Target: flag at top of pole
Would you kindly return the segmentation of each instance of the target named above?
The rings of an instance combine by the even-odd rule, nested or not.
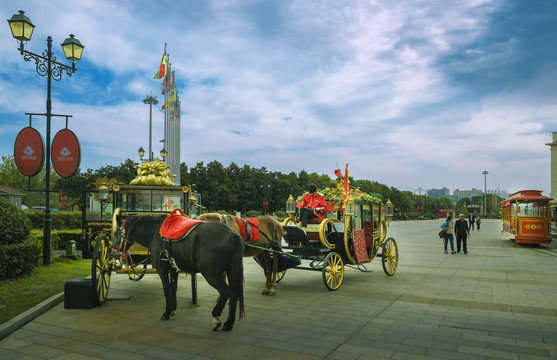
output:
[[[167,65],[166,52],[163,56],[159,69],[159,71],[155,74],[154,79],[160,79],[164,77],[165,77],[167,70],[168,66]]]

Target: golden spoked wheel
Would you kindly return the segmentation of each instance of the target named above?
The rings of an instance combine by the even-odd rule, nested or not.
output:
[[[324,261],[322,271],[323,281],[328,290],[337,290],[341,285],[343,280],[344,274],[344,265],[342,259],[339,254],[332,252],[326,256]]]
[[[281,271],[277,272],[277,277],[276,281],[277,283],[281,281],[284,277],[286,273],[286,270]]]
[[[282,226],[295,225],[296,225],[295,221],[290,217],[287,218],[283,221]]]
[[[139,261],[140,260],[134,261],[132,263],[132,258],[130,253],[129,257],[129,260],[128,258],[129,264],[128,275],[129,279],[134,281],[138,281],[142,279],[146,273],[147,269],[147,266],[150,260],[150,256],[148,254],[146,258],[145,258]]]
[[[331,219],[325,219],[321,221],[319,228],[319,237],[322,244],[324,246],[329,249],[334,249],[336,245],[329,243],[328,238],[329,234],[333,231],[334,223]]]
[[[111,247],[110,240],[110,235],[105,233],[99,233],[95,239],[95,247],[92,256],[92,281],[94,298],[98,304],[104,304],[108,294],[110,283],[110,279],[112,268],[112,260],[110,256]]]
[[[398,248],[396,242],[393,238],[388,238],[382,245],[383,250],[382,253],[382,264],[384,271],[388,276],[392,276],[396,271],[398,263]]]

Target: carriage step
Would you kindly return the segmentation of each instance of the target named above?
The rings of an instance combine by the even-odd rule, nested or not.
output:
[[[73,279],[66,282],[64,286],[64,309],[89,309],[93,308],[96,304],[94,299],[93,288],[91,277],[86,279]]]

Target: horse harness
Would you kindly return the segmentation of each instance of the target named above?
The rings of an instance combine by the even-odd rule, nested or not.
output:
[[[273,226],[272,239],[259,228],[259,223],[255,223],[249,219],[245,219],[238,217],[234,217],[237,222],[241,222],[244,226],[246,239],[245,240],[245,246],[270,251],[269,248],[263,247],[253,244],[257,242],[257,239],[254,240],[253,237],[252,227],[258,230],[258,234],[260,234],[264,236],[272,249],[280,249],[280,240],[275,236],[276,232],[276,224],[272,217],[267,215],[268,218],[272,220]],[[230,226],[230,225],[226,216],[223,216],[224,223]]]

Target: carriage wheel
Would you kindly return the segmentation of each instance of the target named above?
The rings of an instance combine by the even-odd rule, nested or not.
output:
[[[296,225],[295,221],[290,217],[287,218],[283,220],[285,221],[282,222],[282,226],[295,225]]]
[[[398,248],[396,242],[393,238],[388,238],[382,245],[383,250],[382,253],[382,264],[384,271],[388,276],[392,276],[396,271],[398,263]]]
[[[329,243],[328,238],[329,234],[333,231],[334,223],[331,219],[325,219],[320,223],[319,230],[319,237],[321,242],[323,246],[329,249],[334,249],[336,245]]]
[[[280,282],[284,277],[286,273],[286,270],[281,271],[277,272],[277,276],[276,283]]]
[[[344,265],[342,259],[339,254],[334,252],[330,252],[326,257],[324,261],[322,271],[323,281],[328,290],[337,290],[341,285],[343,280],[344,274]]]
[[[109,235],[105,233],[100,233],[95,239],[95,247],[92,256],[92,270],[91,277],[92,275],[93,292],[94,298],[99,305],[104,304],[108,294],[110,283],[110,279],[112,268],[112,261],[110,255],[111,248]]]
[[[131,255],[128,256],[130,256],[129,260],[129,264],[128,275],[129,279],[134,281],[138,281],[142,279],[146,273],[150,257],[148,256],[144,259],[141,261],[132,264],[132,260]]]

